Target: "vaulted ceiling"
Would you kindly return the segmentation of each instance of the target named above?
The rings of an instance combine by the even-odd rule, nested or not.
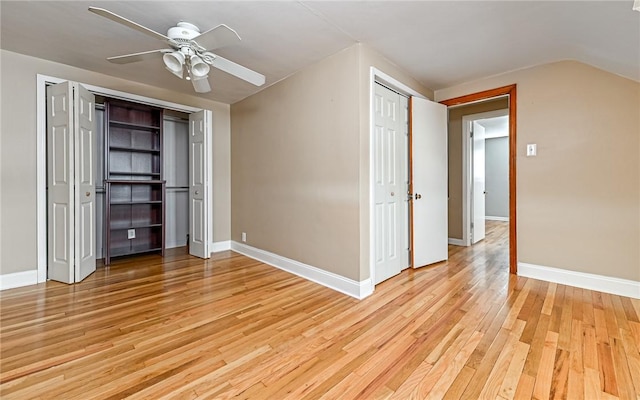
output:
[[[261,89],[220,71],[210,73],[212,92],[198,95],[214,100],[232,104],[308,66],[357,42],[362,42],[386,57],[430,89],[435,90],[508,71],[565,59],[577,60],[640,82],[640,13],[632,11],[632,1],[376,1],[213,1],[199,2],[177,1],[140,2],[128,1],[2,1],[0,5],[0,48],[126,79],[194,95],[191,84],[170,74],[159,59],[124,65],[109,63],[106,57],[163,48],[163,42],[89,12],[88,6],[102,7],[164,34],[179,21],[188,21],[205,30],[223,23],[235,29],[242,38],[240,44],[215,51],[220,55],[264,74],[268,82]]]

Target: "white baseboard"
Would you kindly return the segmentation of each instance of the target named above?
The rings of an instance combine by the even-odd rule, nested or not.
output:
[[[342,293],[358,299],[363,299],[373,293],[373,285],[371,279],[359,282],[350,279],[291,259],[237,242],[231,241],[231,250],[301,277],[319,284]]]
[[[524,277],[542,280],[592,290],[633,298],[640,299],[640,282],[618,278],[555,268],[524,263],[518,262],[518,275]]]
[[[38,271],[36,270],[27,271],[0,275],[0,290],[8,289],[37,284],[38,282]]]
[[[215,242],[211,243],[210,248],[212,253],[220,252],[222,251],[231,250],[231,242],[232,241],[228,240],[227,241],[223,241]]]
[[[509,217],[491,216],[485,216],[485,220],[496,221],[500,221],[507,222],[509,221]]]
[[[466,246],[463,240],[462,239],[452,238],[448,238],[448,244],[459,246]]]

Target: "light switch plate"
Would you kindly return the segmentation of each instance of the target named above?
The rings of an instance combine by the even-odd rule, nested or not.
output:
[[[130,239],[134,239],[136,237],[135,233],[135,229],[128,229],[127,234],[127,238]]]
[[[537,154],[537,145],[535,144],[527,144],[527,154],[526,152],[527,157],[532,156],[536,156]]]

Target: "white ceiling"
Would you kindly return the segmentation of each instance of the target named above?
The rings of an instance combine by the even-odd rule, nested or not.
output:
[[[102,7],[162,33],[183,19],[205,30],[222,23],[234,28],[243,39],[239,45],[215,51],[220,55],[264,74],[268,86],[306,67],[357,42],[363,42],[385,56],[430,89],[435,90],[508,71],[565,59],[578,60],[640,82],[640,13],[631,10],[633,1],[437,1],[215,1],[197,2],[175,1],[144,2],[124,1],[2,1],[0,2],[1,48],[171,90],[194,94],[191,84],[169,74],[160,60],[121,65],[109,63],[105,57],[163,48],[164,43],[86,11],[89,5]],[[199,95],[210,99],[232,104],[262,89],[216,70],[210,76],[213,92]]]

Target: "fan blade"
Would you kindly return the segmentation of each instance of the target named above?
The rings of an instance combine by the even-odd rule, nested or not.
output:
[[[111,57],[107,58],[107,60],[113,63],[120,64],[124,64],[146,60],[151,59],[157,58],[165,53],[169,53],[173,51],[169,49],[161,49],[157,50],[154,50],[124,55]]]
[[[221,24],[201,34],[193,39],[191,39],[206,50],[211,50],[230,45],[238,43],[241,39],[239,35],[234,30],[223,24]]]
[[[202,78],[198,79],[191,79],[195,91],[199,93],[206,93],[211,91],[211,88],[208,80],[206,76]]]
[[[106,18],[143,33],[161,40],[168,42],[171,40],[166,36],[125,18],[105,9],[96,7],[89,7],[89,11]]]
[[[265,82],[265,76],[243,66],[226,59],[222,57],[216,55],[214,59],[211,61],[211,65],[221,70],[237,77],[253,84],[257,86],[262,86]]]

